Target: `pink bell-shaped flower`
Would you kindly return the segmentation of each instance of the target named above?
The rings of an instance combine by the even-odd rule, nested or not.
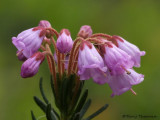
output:
[[[140,60],[141,58],[140,57],[145,55],[145,51],[140,51],[138,47],[136,45],[132,44],[121,37],[119,36],[114,35],[112,38],[112,39],[116,44],[118,47],[119,48],[121,49],[130,55],[133,62],[134,62],[134,66],[136,67],[140,67]]]
[[[116,95],[120,95],[129,90],[132,88],[132,85],[136,85],[140,83],[144,80],[144,75],[140,74],[136,72],[132,69],[127,69],[129,70],[131,74],[124,73],[119,75],[114,75],[116,76],[108,74],[108,83],[113,92],[111,96],[112,96],[112,97]]]
[[[28,58],[32,56],[35,52],[37,52],[40,47],[45,36],[46,35],[40,33],[44,30],[43,29],[42,27],[38,27],[34,28],[31,28],[20,33],[20,35],[19,33],[17,37],[12,37],[12,42],[18,50],[18,51],[22,52],[25,57]]]
[[[21,77],[24,78],[32,77],[33,76],[38,72],[40,65],[43,61],[45,57],[43,53],[39,52],[36,53],[31,57],[26,60],[22,65],[21,70]]]
[[[131,61],[131,56],[130,56],[124,51],[120,49],[110,42],[109,41],[107,46],[106,44],[104,47],[104,59],[105,63],[107,66],[109,70],[110,70],[112,75],[118,75],[124,73],[126,71],[128,70],[126,69],[132,68],[134,64],[132,60]]]
[[[94,79],[92,80],[98,84],[103,84],[107,82],[107,78],[105,72],[107,71],[107,67],[105,67],[104,62],[102,58],[95,48],[91,43],[87,41],[83,41],[81,44],[79,51],[78,64],[78,73],[80,77],[80,80],[86,80],[92,78]]]

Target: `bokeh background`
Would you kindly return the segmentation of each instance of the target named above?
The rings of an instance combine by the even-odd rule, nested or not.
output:
[[[137,96],[135,96],[129,91],[120,96],[117,96],[113,98],[110,97],[111,91],[108,85],[99,86],[92,82],[91,80],[87,81],[85,87],[89,89],[89,96],[93,102],[91,107],[87,114],[93,112],[106,103],[110,105],[107,110],[93,120],[117,120],[130,119],[128,118],[123,118],[122,115],[155,115],[159,116],[156,120],[160,119],[160,67],[160,19],[160,0],[78,0],[63,0],[65,1],[57,0],[0,0],[0,120],[31,120],[30,110],[33,110],[36,116],[42,118],[39,120],[45,120],[43,112],[36,105],[33,100],[34,95],[41,97],[39,91],[38,84],[40,76],[43,76],[45,90],[49,99],[53,102],[52,94],[49,85],[49,73],[46,61],[41,65],[39,72],[35,77],[27,79],[22,79],[20,76],[20,70],[22,62],[18,61],[16,57],[16,48],[11,44],[11,36],[17,36],[17,34],[26,29],[36,26],[40,20],[46,20],[50,21],[53,27],[59,31],[63,28],[67,28],[71,31],[73,40],[75,38],[77,33],[82,25],[91,25],[95,34],[101,32],[113,35],[119,35],[123,37],[127,40],[137,45],[141,50],[145,50],[147,54],[142,58],[141,67],[135,70],[145,75],[145,81],[142,83],[132,88],[137,92]]]

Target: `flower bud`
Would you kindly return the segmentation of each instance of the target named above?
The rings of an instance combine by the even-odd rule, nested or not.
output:
[[[44,29],[41,27],[34,27],[36,28],[32,28],[24,31],[17,35],[19,36],[15,37],[12,37],[12,42],[18,50],[18,51],[22,51],[23,55],[27,58],[31,57],[35,52],[37,52],[40,47],[45,36],[45,34],[42,34]]]
[[[39,52],[36,53],[28,59],[22,64],[21,71],[21,77],[24,78],[32,77],[33,76],[38,72],[40,65],[43,61],[45,57],[43,53]]]
[[[70,33],[68,29],[62,29],[59,36],[57,40],[57,44],[56,44],[59,51],[59,52],[63,53],[67,53],[71,51],[69,50],[71,50],[73,45],[73,41],[70,35]]]
[[[86,25],[85,25],[81,27],[79,32],[78,35],[80,37],[84,38],[85,39],[91,36],[92,34],[92,30],[90,26]]]
[[[39,26],[46,28],[50,28],[51,26],[50,22],[46,20],[42,20],[40,21],[38,26]]]

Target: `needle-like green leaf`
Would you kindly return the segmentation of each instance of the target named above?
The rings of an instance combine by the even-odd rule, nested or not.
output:
[[[85,119],[83,120],[90,120],[95,117],[101,113],[106,109],[107,109],[108,105],[107,103],[106,105],[105,105],[98,110],[94,113]]]
[[[84,115],[87,111],[91,104],[91,99],[89,99],[84,105],[81,110],[80,113],[80,120],[82,119]]]
[[[32,120],[36,120],[35,116],[34,115],[32,110],[31,112]]]

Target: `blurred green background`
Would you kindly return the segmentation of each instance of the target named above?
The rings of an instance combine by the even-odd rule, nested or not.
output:
[[[35,77],[27,79],[22,79],[20,76],[20,70],[22,62],[18,61],[16,55],[16,48],[11,44],[11,36],[17,36],[17,34],[26,29],[36,26],[40,20],[46,20],[50,21],[53,27],[59,31],[63,28],[67,28],[71,31],[73,40],[75,38],[77,33],[82,25],[91,25],[94,33],[101,32],[113,35],[119,35],[123,37],[127,40],[137,45],[141,50],[145,50],[147,54],[142,58],[141,67],[135,70],[145,75],[145,79],[143,83],[132,87],[137,92],[137,96],[135,96],[129,91],[120,96],[110,98],[111,91],[108,85],[98,86],[90,80],[86,82],[86,86],[89,90],[89,97],[93,99],[92,107],[89,109],[88,115],[93,112],[106,103],[110,105],[108,109],[93,120],[118,120],[129,119],[127,118],[122,118],[122,114],[137,115],[155,115],[159,116],[156,120],[160,119],[160,95],[159,91],[160,81],[160,41],[160,1],[156,0],[78,0],[80,1],[72,0],[63,0],[65,1],[57,0],[0,0],[0,76],[0,120],[31,120],[30,111],[32,109],[37,117],[41,115],[41,120],[45,120],[43,112],[36,105],[33,100],[34,95],[40,97],[38,85],[39,79],[42,75],[44,78],[44,86],[48,97],[53,103],[53,99],[51,91],[49,87],[49,73],[46,61],[42,64],[38,74]]]

